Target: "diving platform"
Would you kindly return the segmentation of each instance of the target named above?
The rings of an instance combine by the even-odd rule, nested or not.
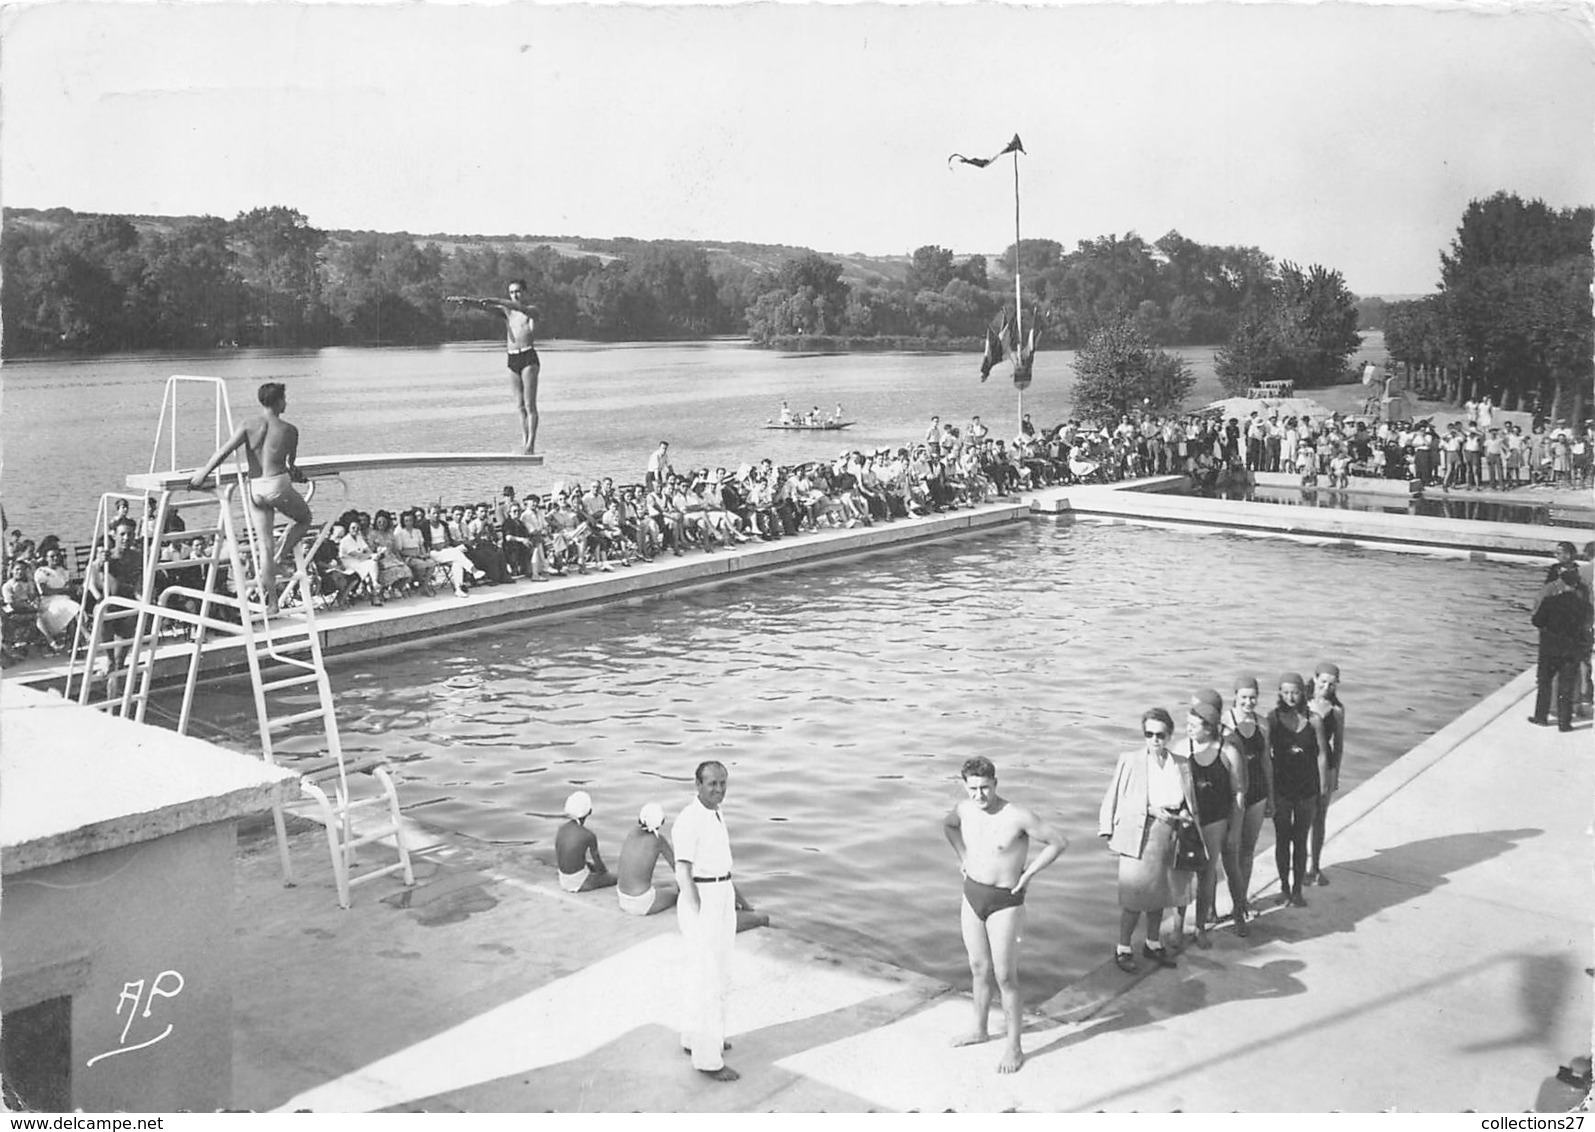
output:
[[[541,467],[544,461],[543,455],[452,452],[410,452],[406,453],[371,453],[306,457],[296,461],[296,466],[306,479],[335,478],[349,472],[398,468],[468,466],[506,466],[522,468]],[[125,480],[128,490],[161,492],[186,489],[196,468],[171,469],[129,474]]]

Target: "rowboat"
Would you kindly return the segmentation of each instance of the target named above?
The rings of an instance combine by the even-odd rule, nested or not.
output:
[[[817,424],[784,424],[768,422],[762,427],[772,430],[795,431],[833,431],[848,428],[855,422],[846,421],[842,422],[828,422]]]

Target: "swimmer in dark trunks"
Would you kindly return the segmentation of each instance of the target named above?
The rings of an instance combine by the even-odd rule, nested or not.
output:
[[[298,429],[280,418],[287,406],[286,387],[276,381],[260,385],[257,396],[263,408],[261,420],[240,428],[190,480],[190,487],[197,491],[221,463],[238,448],[244,447],[250,480],[248,504],[262,549],[258,569],[261,593],[269,613],[277,613],[279,602],[276,586],[276,567],[291,560],[295,549],[313,522],[309,506],[291,484],[306,480],[296,465]],[[280,543],[273,548],[274,515],[281,514],[291,522]]]
[[[955,1047],[987,1041],[992,977],[1000,992],[1006,1024],[1006,1045],[997,1070],[1002,1073],[1016,1072],[1025,1061],[1020,1041],[1023,1009],[1017,971],[1026,885],[1067,847],[1068,841],[1026,808],[996,794],[996,771],[989,759],[975,756],[964,763],[960,774],[968,797],[953,808],[944,821],[944,831],[959,858],[965,881],[960,923],[972,974],[975,1023],[972,1032],[953,1041]],[[1026,864],[1031,838],[1043,844],[1037,856]]]
[[[447,295],[445,301],[476,306],[499,313],[506,321],[507,366],[513,374],[512,385],[522,423],[522,452],[529,455],[534,453],[539,420],[536,400],[540,370],[540,360],[534,345],[535,323],[540,314],[539,309],[529,302],[525,279],[513,279],[508,284],[508,300]]]
[[[1024,902],[1024,891],[1015,893],[1012,889],[1000,886],[983,884],[965,876],[963,887],[964,896],[977,918],[983,922],[987,921],[992,913],[1008,908],[1022,906]]]

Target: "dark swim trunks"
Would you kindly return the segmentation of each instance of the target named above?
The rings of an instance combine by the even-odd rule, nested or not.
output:
[[[528,348],[524,350],[508,353],[507,358],[507,365],[515,374],[519,375],[530,366],[540,366],[540,361],[535,348]]]
[[[1024,902],[1024,892],[1015,894],[1012,889],[980,883],[966,877],[964,881],[964,895],[971,908],[983,923],[992,913],[1006,908],[1022,906]]]

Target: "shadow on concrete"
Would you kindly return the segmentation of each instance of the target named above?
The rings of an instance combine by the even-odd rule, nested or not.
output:
[[[1565,954],[1516,956],[1520,1026],[1517,1032],[1489,1041],[1461,1046],[1466,1052],[1486,1052],[1524,1045],[1540,1045],[1547,1048],[1569,1003],[1563,989],[1572,983],[1576,964]]]
[[[398,1106],[386,1111],[423,1112],[758,1112],[795,1111],[782,1105],[782,1098],[794,1085],[803,1084],[801,1111],[850,1112],[879,1111],[879,1107],[851,1093],[826,1086],[777,1064],[786,1058],[889,1025],[927,1005],[925,992],[911,989],[882,995],[825,1013],[735,1035],[724,1061],[742,1075],[733,1083],[716,1082],[695,1071],[676,1030],[654,1023],[639,1026],[580,1058],[488,1081]]]
[[[1332,886],[1308,889],[1309,907],[1304,909],[1268,907],[1274,900],[1258,901],[1267,910],[1258,919],[1253,930],[1263,938],[1290,942],[1355,930],[1357,923],[1447,885],[1447,875],[1470,869],[1507,852],[1520,841],[1544,835],[1542,829],[1526,828],[1447,835],[1419,840],[1380,850],[1371,856],[1326,865]],[[1392,882],[1387,884],[1358,884],[1358,874]]]
[[[1387,1009],[1391,1004],[1423,995],[1440,986],[1461,981],[1499,964],[1514,961],[1507,957],[1494,957],[1411,985],[1395,995],[1384,995],[1367,1004],[1361,1003],[1288,1030],[1234,1046],[1227,1046],[1213,1055],[1179,1067],[1164,1065],[1157,1067],[1155,1074],[1121,1084],[1109,1091],[1082,1101],[1076,1111],[1095,1111],[1121,1098],[1133,1095],[1141,1090],[1199,1074],[1210,1067],[1242,1058],[1267,1046],[1290,1040],[1316,1029],[1326,1029],[1361,1014],[1367,1009]],[[1129,1021],[1111,1028],[1122,1029],[1168,1016],[1164,1011],[1154,1015],[1153,1011],[1144,1007],[1126,1010],[1126,1019],[1140,1015],[1139,1021]],[[1050,1046],[1039,1052],[1050,1052]]]
[[[1196,971],[1196,978],[1186,977],[1170,987],[1158,987],[1155,998],[1144,1001],[1116,1000],[1121,1004],[1117,1011],[1103,1016],[1089,1026],[1075,1030],[1027,1051],[1027,1063],[1034,1062],[1108,1033],[1133,1029],[1232,1001],[1283,998],[1303,993],[1306,988],[1297,976],[1305,965],[1301,960],[1279,959],[1255,968],[1244,963],[1226,964],[1204,958],[1193,959],[1187,955],[1187,969]],[[1202,975],[1219,975],[1210,980]]]

